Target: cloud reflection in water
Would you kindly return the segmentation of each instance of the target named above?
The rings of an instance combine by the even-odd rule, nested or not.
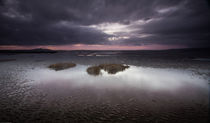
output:
[[[171,69],[149,68],[140,67],[132,66],[124,71],[116,73],[117,74],[108,74],[105,70],[101,70],[102,74],[99,76],[92,76],[87,73],[86,70],[89,66],[82,65],[78,65],[74,68],[68,69],[60,71],[57,71],[51,70],[47,68],[41,68],[43,69],[38,68],[30,71],[27,76],[34,81],[32,81],[32,84],[52,84],[61,85],[67,87],[85,87],[85,86],[97,88],[105,88],[114,89],[131,87],[132,88],[152,90],[172,90],[180,88],[186,86],[193,86],[205,89],[208,89],[208,85],[207,80],[205,80],[198,76],[192,74],[194,73],[185,70]]]

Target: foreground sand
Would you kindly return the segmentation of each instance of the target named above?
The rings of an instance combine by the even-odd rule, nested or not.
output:
[[[67,122],[126,122],[160,122],[162,123],[167,122],[181,123],[179,122],[198,123],[204,123],[208,121],[209,98],[209,90],[196,85],[196,86],[190,84],[174,89],[176,90],[160,89],[151,89],[132,86],[127,86],[119,87],[112,82],[114,86],[108,85],[110,86],[92,86],[93,84],[82,86],[88,80],[86,79],[82,82],[82,77],[88,77],[85,72],[88,66],[101,64],[102,63],[125,63],[134,66],[141,66],[144,68],[161,68],[160,71],[167,69],[174,71],[182,71],[192,73],[192,77],[203,80],[208,87],[209,85],[209,63],[198,61],[178,59],[174,60],[175,59],[140,59],[139,57],[117,56],[81,56],[65,53],[57,54],[30,54],[8,55],[1,55],[1,59],[17,59],[15,60],[6,60],[0,63],[1,74],[0,75],[0,122]],[[48,65],[58,62],[68,62],[77,63],[78,66],[65,71],[69,72],[69,76],[73,76],[77,77],[74,71],[82,69],[81,75],[78,79],[79,86],[75,86],[69,84],[69,80],[61,79],[51,76],[41,80],[40,70],[44,70],[48,71]],[[70,79],[72,83],[76,83],[75,79]],[[44,71],[42,74],[47,75]],[[91,78],[95,80],[98,78]],[[170,78],[173,80],[177,78]],[[56,73],[56,71],[51,72]]]

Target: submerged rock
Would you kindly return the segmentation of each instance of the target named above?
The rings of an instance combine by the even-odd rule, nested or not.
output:
[[[100,74],[100,70],[102,70],[103,68],[103,70],[108,72],[110,74],[116,74],[118,72],[123,71],[128,68],[130,67],[128,65],[118,64],[101,64],[97,66],[92,66],[88,68],[87,69],[87,73],[91,75],[99,75]]]
[[[66,69],[71,68],[76,66],[76,64],[72,63],[55,63],[57,64],[52,64],[48,66],[48,68],[53,69],[57,71]]]

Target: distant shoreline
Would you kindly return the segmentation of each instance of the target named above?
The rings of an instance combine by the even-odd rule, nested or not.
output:
[[[0,50],[0,53],[56,53],[58,52],[54,50],[44,49],[33,49],[31,50]]]

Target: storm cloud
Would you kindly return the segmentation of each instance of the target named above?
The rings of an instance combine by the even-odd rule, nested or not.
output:
[[[143,0],[0,0],[0,45],[50,45],[81,44],[96,45],[100,44],[113,45],[136,45],[134,46],[151,44],[170,45],[177,45],[189,47],[205,47],[210,46],[210,8],[207,0],[202,0]]]

